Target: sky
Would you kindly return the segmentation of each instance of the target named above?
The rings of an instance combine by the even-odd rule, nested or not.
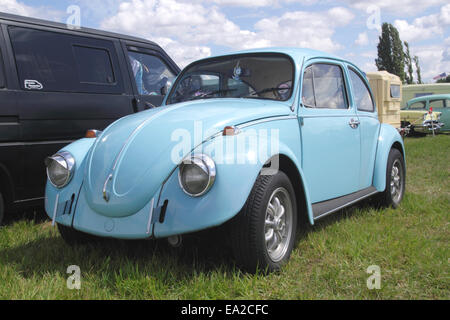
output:
[[[401,39],[409,42],[411,54],[419,57],[423,81],[433,82],[432,78],[444,72],[450,73],[450,4],[448,0],[373,0],[369,1],[355,0],[207,0],[123,0],[0,0],[0,11],[67,23],[80,22],[81,26],[107,30],[142,37],[156,42],[163,47],[174,60],[182,67],[200,58],[253,48],[280,46],[303,47],[316,49],[331,53],[353,62],[366,72],[376,70],[375,61],[379,34],[383,22],[392,23],[399,31]]]

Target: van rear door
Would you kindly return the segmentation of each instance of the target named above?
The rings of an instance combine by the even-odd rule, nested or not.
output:
[[[41,27],[31,27],[18,23],[12,23],[8,26],[6,35],[11,44],[11,54],[15,56],[16,71],[18,79],[18,107],[21,132],[20,138],[24,145],[25,159],[23,182],[27,187],[23,197],[27,199],[43,196],[46,178],[45,173],[44,159],[72,141],[83,137],[87,129],[103,129],[115,120],[133,112],[132,100],[134,97],[127,73],[127,68],[119,40],[100,36],[94,36],[74,31]]]

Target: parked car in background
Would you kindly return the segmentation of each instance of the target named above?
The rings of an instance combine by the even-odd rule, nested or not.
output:
[[[450,131],[450,94],[442,94],[440,95],[433,95],[423,96],[409,100],[407,103],[406,107],[401,110],[402,127],[409,127],[413,132],[430,133],[433,129],[437,132],[442,131]],[[432,110],[432,115],[430,112]]]
[[[178,77],[161,107],[122,118],[101,132],[96,132],[63,148],[47,160],[46,212],[67,242],[71,244],[89,239],[88,235],[126,239],[167,238],[172,245],[179,244],[184,234],[222,225],[228,231],[229,241],[238,265],[249,271],[272,271],[280,269],[288,260],[294,245],[299,221],[304,219],[312,225],[319,219],[373,195],[380,204],[397,207],[402,200],[405,188],[405,156],[402,138],[394,127],[379,122],[373,97],[365,74],[352,63],[320,51],[290,48],[273,48],[253,50],[200,60],[186,67]]]
[[[11,212],[17,207],[43,205],[45,185],[45,172],[44,159],[67,144],[84,136],[87,129],[94,128],[103,129],[120,117],[148,109],[161,104],[166,86],[179,73],[179,69],[161,47],[150,41],[118,34],[83,28],[73,30],[62,24],[0,13],[0,224],[6,209]]]
[[[401,107],[402,108],[406,107],[408,101],[412,99],[424,96],[435,95],[446,94],[450,94],[450,83],[432,83],[428,84],[416,84],[404,85],[403,88]]]

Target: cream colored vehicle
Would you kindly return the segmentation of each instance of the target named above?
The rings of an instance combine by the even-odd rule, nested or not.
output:
[[[399,77],[385,71],[379,71],[375,72],[368,72],[367,75],[376,103],[379,118],[380,122],[389,124],[401,131],[400,108],[402,93],[402,83]]]

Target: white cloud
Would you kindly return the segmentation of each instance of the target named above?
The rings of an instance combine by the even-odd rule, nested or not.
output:
[[[450,41],[448,37],[446,40],[447,44],[441,45],[436,45],[413,47],[411,49],[413,54],[419,56],[419,63],[421,70],[423,79],[428,82],[431,82],[433,77],[441,73],[450,71],[450,54],[448,44]]]
[[[332,40],[335,28],[346,25],[355,17],[348,9],[337,7],[323,12],[314,12],[300,11],[288,12],[280,17],[274,17],[262,19],[255,24],[255,28],[260,38],[266,38],[270,45],[283,45],[305,47],[327,51],[335,51],[343,47]]]
[[[447,4],[449,0],[398,0],[394,1],[390,0],[374,0],[370,1],[362,0],[342,0],[347,3],[352,7],[362,10],[366,11],[369,6],[376,6],[380,8],[382,16],[385,11],[389,13],[404,15],[411,15],[416,14],[422,12],[428,8]]]
[[[355,44],[362,46],[366,46],[369,42],[369,40],[367,32],[361,32],[363,33],[359,33],[358,37],[355,41]]]
[[[174,55],[176,62],[183,65],[191,61],[211,54],[210,45],[225,46],[236,50],[260,47],[275,46],[296,46],[313,48],[328,51],[334,51],[340,49],[341,45],[331,40],[336,28],[348,24],[354,17],[350,10],[342,7],[337,7],[321,12],[294,11],[286,13],[279,17],[272,17],[259,20],[254,26],[254,30],[243,30],[235,23],[230,20],[215,6],[207,6],[197,1],[191,2],[182,2],[177,0],[154,1],[150,0],[134,0],[121,3],[116,14],[104,20],[101,24],[101,28],[143,37],[161,44],[169,53]]]
[[[34,7],[26,5],[16,0],[0,0],[0,11],[6,13],[14,14],[24,16],[44,19],[61,22],[64,16],[63,12],[51,9],[43,6],[39,7]]]
[[[431,38],[435,36],[439,36],[444,34],[446,28],[450,23],[450,4],[442,6],[439,13],[421,17],[414,19],[411,24],[404,20],[395,20],[394,25],[398,30],[400,34],[401,39],[405,41],[412,41],[410,40],[418,41],[427,39]]]

